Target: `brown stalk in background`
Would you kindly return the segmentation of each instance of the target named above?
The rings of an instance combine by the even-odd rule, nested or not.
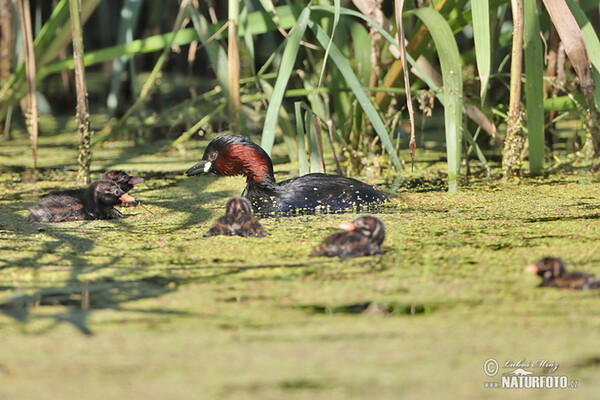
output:
[[[0,87],[3,87],[9,77],[10,78],[13,53],[14,38],[12,32],[13,28],[12,19],[12,4],[10,0],[0,0]],[[10,139],[10,131],[8,125],[5,132],[5,122],[0,118],[0,137],[3,139]],[[6,120],[10,120],[8,116]]]
[[[189,47],[188,54],[188,76],[190,81],[194,78],[193,73],[193,69],[196,58],[196,53],[198,49],[198,41],[196,40],[191,42]],[[195,86],[190,86],[190,93],[192,99],[197,97],[197,91]],[[199,8],[199,4],[198,0],[192,0],[192,7],[198,10]]]
[[[74,105],[76,100],[73,96],[74,92],[73,89],[74,75],[74,71],[70,69],[67,69],[60,72],[64,92],[66,101],[69,106],[70,107]],[[67,45],[63,45],[65,46],[61,46],[57,56],[58,59],[63,60],[67,59],[68,56]],[[54,8],[57,6],[58,0],[52,0],[52,7]]]
[[[37,168],[37,158],[38,136],[39,129],[38,112],[37,95],[35,78],[36,74],[35,54],[34,53],[32,28],[31,23],[31,15],[29,1],[23,0],[19,0],[18,3],[20,13],[23,41],[23,46],[25,58],[26,75],[28,86],[28,95],[29,103],[26,115],[26,123],[31,142],[34,175]]]
[[[79,162],[78,183],[86,185],[89,181],[90,175],[91,153],[91,138],[92,134],[90,127],[88,107],[87,90],[85,79],[83,42],[81,21],[80,6],[79,0],[70,0],[70,9],[72,33],[74,65],[77,96],[77,121],[80,137],[78,161]]]
[[[521,80],[523,53],[523,25],[524,21],[523,0],[511,0],[511,6],[512,10],[514,31],[512,44],[511,61],[510,92],[509,108],[507,125],[507,129],[503,151],[502,169],[505,179],[518,176],[521,172],[522,160],[521,155],[523,151],[525,140],[522,128],[522,118],[520,106],[522,85]]]
[[[4,85],[10,74],[12,59],[12,51],[11,51],[13,39],[12,30],[12,5],[10,0],[0,0],[0,85]]]
[[[597,112],[593,95],[594,87],[594,82],[590,60],[582,33],[573,15],[564,0],[542,0],[557,31],[563,45],[566,53],[576,73],[583,91],[588,107],[585,119],[587,127],[586,140],[581,152],[585,160],[591,160],[596,154],[596,142],[598,139],[600,129],[599,125],[600,117]]]
[[[389,32],[393,29],[389,21],[385,16],[381,9],[381,2],[376,0],[353,0],[354,4],[361,13],[372,19],[384,29]],[[373,27],[370,27],[369,35],[371,39],[371,59],[373,68],[372,69],[369,84],[372,87],[378,86],[377,81],[377,73],[379,69],[379,61],[380,47],[379,43],[381,36],[377,30]],[[393,46],[389,46],[389,51],[396,59],[400,58],[400,51]]]
[[[409,73],[404,74],[404,83],[407,97],[406,101],[409,114],[410,128],[411,128],[410,135],[409,148],[411,152],[411,168],[414,168],[414,161],[416,149],[415,134],[414,111],[412,103],[412,95],[410,89]],[[404,0],[395,0],[395,11],[397,27],[397,40],[402,51],[400,52],[403,70],[408,72],[408,68],[406,58],[406,49],[404,32],[402,18],[402,12],[404,4]]]
[[[544,94],[544,99],[557,97],[559,87],[557,83],[558,59],[560,43],[557,31],[554,26],[550,26],[549,39],[547,44],[546,59],[547,68],[546,71],[546,78]],[[545,143],[552,149],[553,141],[552,130],[554,126],[553,121],[557,114],[556,110],[551,110],[547,113],[545,125],[551,127],[545,131]]]
[[[230,111],[231,113],[230,120],[232,124],[232,131],[235,133],[239,133],[238,131],[239,127],[237,122],[241,106],[240,93],[240,58],[238,46],[237,30],[239,11],[239,4],[237,0],[229,0],[229,7],[228,48],[227,57],[228,55],[229,79],[229,93]]]
[[[423,24],[414,35],[405,48],[406,52],[418,57],[416,61],[422,71],[426,73],[433,82],[439,87],[443,85],[441,76],[425,57],[419,55],[421,46],[429,30]],[[503,147],[504,142],[497,132],[497,129],[493,122],[482,112],[480,108],[472,104],[464,103],[463,110],[468,117],[480,126],[489,135],[494,139]],[[364,14],[368,16],[383,27],[389,30],[391,25],[375,1],[376,0],[353,0],[355,6]],[[388,88],[394,86],[402,73],[404,69],[402,61],[400,58],[400,51],[391,45],[388,50],[396,59],[388,70],[380,85],[382,87]],[[378,48],[375,40],[381,36],[375,29],[371,29],[372,45],[373,70],[371,78],[371,86],[378,86],[376,82],[376,73],[378,60],[374,53]],[[375,101],[379,108],[383,109],[387,107],[391,99],[389,93],[381,92],[375,93]],[[446,0],[441,0],[436,4],[435,9],[439,11],[446,5]],[[410,70],[415,76],[422,78],[419,73],[414,68]]]
[[[417,58],[417,63],[421,59],[420,55],[422,51],[421,47],[428,32],[428,28],[423,24],[412,37],[406,47],[406,52],[407,52]],[[403,71],[402,60],[396,60],[390,67],[382,80],[381,86],[386,88],[393,87],[395,85]],[[380,92],[375,95],[375,101],[379,108],[386,108],[391,99],[388,93]],[[446,0],[441,0],[433,7],[439,12],[446,4]],[[399,59],[399,55],[397,56],[391,51],[392,47],[390,47],[390,53]],[[386,25],[380,24],[384,27]]]

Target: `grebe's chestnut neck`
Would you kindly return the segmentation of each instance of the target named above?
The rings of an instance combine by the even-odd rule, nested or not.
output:
[[[274,175],[272,162],[268,154],[259,146],[244,136],[228,134],[221,134],[211,141],[205,151],[201,161],[186,171],[187,176],[192,176],[204,173],[212,172],[218,175],[227,176],[243,175],[247,177],[247,182],[250,184],[272,187],[276,186]]]

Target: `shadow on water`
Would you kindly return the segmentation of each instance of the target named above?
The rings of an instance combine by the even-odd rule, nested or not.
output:
[[[93,310],[108,309],[119,311],[159,314],[189,314],[179,311],[155,309],[151,310],[133,309],[122,305],[132,301],[148,298],[156,298],[171,292],[175,290],[174,280],[157,276],[144,278],[137,280],[114,280],[108,279],[91,283],[85,283],[70,279],[64,286],[47,287],[36,291],[32,294],[16,296],[0,305],[0,311],[20,322],[25,323],[34,320],[50,319],[54,322],[45,328],[46,331],[62,323],[69,323],[75,327],[82,333],[88,335],[94,334],[88,326],[87,321]],[[39,315],[31,313],[32,309],[45,306],[64,306],[65,310],[49,315]]]
[[[446,178],[440,177],[439,177],[429,179],[425,178],[419,178],[407,179],[400,182],[398,189],[401,190],[405,190],[413,192],[443,192],[448,190],[448,183]]]
[[[145,156],[152,155],[159,153],[164,152],[166,148],[170,147],[171,143],[170,141],[160,140],[150,144],[146,144],[142,146],[136,146],[126,147],[122,148],[120,154],[113,158],[107,163],[104,166],[106,170],[110,170],[115,166],[126,163],[134,158],[141,156]]]
[[[160,309],[137,309],[127,306],[132,301],[150,298],[157,298],[176,291],[178,286],[184,284],[217,280],[249,271],[282,268],[296,269],[307,266],[302,263],[263,265],[233,265],[227,264],[208,267],[192,265],[179,272],[176,266],[165,269],[164,274],[142,277],[135,279],[87,278],[90,273],[106,270],[123,261],[121,255],[114,255],[101,263],[90,261],[90,253],[97,248],[95,241],[87,237],[80,229],[93,222],[84,220],[77,227],[34,223],[28,221],[16,210],[31,205],[29,202],[15,206],[10,203],[6,210],[0,211],[0,233],[3,238],[0,248],[11,250],[15,257],[0,257],[0,270],[28,271],[36,276],[43,267],[58,268],[69,276],[58,283],[40,282],[35,278],[24,283],[0,282],[0,312],[23,324],[35,321],[50,321],[40,332],[44,332],[64,323],[70,324],[85,335],[93,334],[89,325],[90,317],[95,310],[108,309],[126,312],[144,313],[150,315],[189,314],[183,311]],[[232,195],[229,191],[205,192],[205,188],[217,178],[206,177],[188,178],[181,172],[171,173],[143,173],[139,174],[146,180],[142,188],[132,190],[132,194],[144,204],[165,208],[169,212],[187,213],[184,221],[168,227],[174,231],[180,231],[211,218],[213,214],[202,206],[207,203],[222,203],[223,209],[228,198]],[[128,232],[140,230],[139,226],[125,219],[114,222],[114,228]],[[59,255],[59,260],[50,265],[44,259],[49,254]],[[34,312],[41,307],[59,307],[57,312]],[[187,193],[183,195],[169,189],[176,187],[183,189]],[[15,249],[24,249],[28,245],[32,250],[19,254]],[[160,196],[152,198],[153,191],[160,191]],[[145,203],[143,195],[148,195],[149,200]],[[197,275],[189,277],[195,269]],[[136,267],[132,267],[131,272],[137,272]],[[173,276],[185,273],[185,277]]]
[[[67,246],[71,251],[61,251],[62,256],[58,264],[70,267],[69,276],[61,285],[50,286],[22,285],[10,285],[0,284],[0,294],[9,290],[15,294],[0,304],[0,312],[24,324],[33,320],[52,320],[52,324],[45,329],[47,330],[62,323],[70,323],[82,333],[88,335],[93,334],[87,323],[92,310],[109,308],[123,311],[158,314],[187,314],[178,311],[160,310],[137,310],[123,307],[124,303],[146,298],[155,298],[174,291],[176,287],[176,279],[159,276],[144,277],[136,280],[118,280],[110,278],[102,278],[93,282],[85,281],[80,278],[81,274],[97,271],[110,267],[120,260],[120,256],[115,256],[106,262],[99,265],[92,265],[82,256],[94,249],[95,245],[92,240],[65,232],[52,224],[45,224],[39,229],[40,224],[34,224],[17,214],[1,212],[2,222],[0,230],[10,235],[6,240],[14,240],[16,245],[12,249],[18,248],[18,242],[36,240],[35,235],[42,234],[50,236],[53,240],[45,243],[32,255],[12,260],[0,259],[3,264],[0,269],[14,268],[21,270],[28,268],[36,270],[44,266],[42,259],[46,254],[56,252],[61,247]],[[65,310],[51,315],[32,313],[32,309],[44,306],[64,306]]]
[[[155,171],[151,172],[135,171],[125,171],[145,179],[141,186],[133,188],[130,193],[139,201],[142,206],[138,208],[139,212],[147,212],[143,205],[151,205],[163,208],[173,212],[188,212],[187,220],[168,232],[180,231],[196,224],[204,222],[211,217],[212,213],[203,212],[203,204],[218,199],[223,199],[223,211],[227,200],[231,197],[231,193],[224,191],[205,193],[205,189],[216,177],[199,177],[190,178],[184,175],[184,171],[176,172],[169,172]],[[57,182],[57,186],[41,189],[36,197],[42,198],[65,189],[74,189],[75,185],[65,185]],[[9,195],[4,195],[3,200],[15,201],[22,200],[24,193],[16,192]],[[156,191],[160,191],[160,200],[145,200],[145,195],[150,195]],[[183,196],[169,190],[176,187],[183,189],[189,194]],[[22,207],[27,208],[33,205],[34,201],[23,202]],[[56,173],[59,169],[46,169],[46,174]],[[25,168],[17,167],[15,171],[25,173]],[[100,173],[95,173],[91,178],[96,179],[100,177]],[[110,165],[102,170],[110,171]],[[125,218],[121,223],[128,226]],[[133,210],[129,209],[127,214],[131,214]]]
[[[473,307],[479,306],[483,303],[478,300],[461,300],[457,301],[453,299],[452,301],[436,301],[428,303],[416,302],[400,302],[396,301],[382,302],[374,302],[370,301],[332,306],[317,304],[311,304],[298,307],[293,307],[305,311],[311,314],[338,315],[358,315],[356,314],[369,315],[402,316],[412,316],[430,314],[439,311],[445,310],[462,306]]]
[[[5,265],[0,267],[0,269],[15,267],[31,267],[35,269],[40,263],[43,256],[50,253],[54,253],[65,244],[71,248],[72,252],[67,255],[65,260],[74,268],[79,268],[87,265],[87,261],[78,255],[84,253],[93,249],[94,245],[93,241],[87,238],[76,236],[51,227],[44,227],[38,224],[34,225],[26,219],[19,215],[5,212],[0,212],[3,222],[0,229],[13,235],[13,239],[7,238],[5,242],[11,249],[18,248],[18,242],[12,247],[7,240],[13,240],[17,242],[28,241],[34,241],[36,234],[43,232],[52,237],[54,241],[46,242],[31,256],[26,256],[12,261],[4,260]]]
[[[58,224],[47,224],[31,223],[18,214],[2,211],[1,216],[0,233],[4,238],[2,246],[13,250],[23,248],[23,243],[38,241],[38,235],[45,235],[51,239],[37,247],[34,253],[14,258],[0,258],[0,269],[13,269],[16,273],[30,271],[36,273],[44,267],[57,267],[69,274],[65,279],[49,285],[35,279],[24,279],[22,283],[14,283],[12,278],[7,282],[0,282],[0,312],[23,325],[36,321],[47,321],[42,328],[35,328],[35,333],[44,333],[64,323],[71,325],[84,335],[93,335],[89,322],[94,311],[105,309],[122,312],[156,316],[176,315],[199,316],[190,312],[160,308],[134,308],[129,305],[132,301],[159,297],[175,292],[180,285],[203,282],[219,281],[226,277],[252,271],[285,268],[291,271],[305,267],[303,263],[252,265],[235,265],[228,261],[208,267],[192,262],[181,269],[176,265],[169,266],[163,273],[131,279],[121,279],[103,276],[90,279],[88,274],[112,268],[121,261],[121,255],[115,255],[100,264],[89,261],[89,253],[97,247],[93,240],[78,235],[73,226],[64,228]],[[53,252],[60,255],[60,259],[50,265],[42,258]],[[127,273],[139,273],[144,271],[137,266],[119,268]],[[129,231],[128,226],[119,221],[116,228]],[[42,307],[51,307],[52,311],[36,312]],[[267,279],[255,277],[251,279]]]
[[[140,190],[134,189],[132,192],[142,205],[149,205],[164,208],[174,213],[186,212],[188,214],[185,221],[172,228],[165,232],[175,232],[184,230],[194,225],[205,222],[212,217],[212,212],[208,212],[204,205],[210,202],[221,200],[222,206],[216,208],[224,211],[226,202],[233,195],[226,191],[219,191],[205,192],[206,187],[217,178],[205,177],[187,177],[182,174],[175,174],[164,177],[168,182],[159,186],[150,183],[144,188]],[[149,194],[156,190],[161,190],[161,195],[159,200],[154,199],[144,200],[144,195]],[[187,195],[182,196],[178,194],[171,193],[169,188],[177,187],[186,191]],[[151,178],[147,178],[143,172],[141,175],[148,183]],[[212,205],[209,209],[215,209]]]
[[[542,217],[530,218],[523,221],[529,223],[545,222],[562,221],[576,220],[589,219],[600,219],[600,213],[595,213],[593,214],[582,215],[574,216],[556,216]]]
[[[302,306],[301,309],[313,314],[323,314],[327,315],[342,314],[386,315],[396,316],[405,315],[416,315],[434,312],[434,307],[429,306],[419,303],[400,303],[394,302],[386,303],[364,302],[330,307],[332,306],[314,305]]]

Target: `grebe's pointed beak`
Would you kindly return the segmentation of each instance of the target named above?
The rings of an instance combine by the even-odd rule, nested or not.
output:
[[[135,185],[143,181],[145,179],[138,177],[131,177],[128,183],[132,185]]]
[[[339,225],[339,228],[346,231],[354,231],[356,228],[355,224],[352,222],[346,222],[348,223],[343,223]]]
[[[119,199],[123,205],[124,204],[132,205],[134,206],[138,204],[138,202],[130,195],[126,193],[125,193],[119,197]]]
[[[537,274],[539,271],[539,267],[535,264],[530,264],[525,268],[525,272],[531,273],[533,274]]]
[[[212,165],[213,164],[209,161],[202,160],[186,171],[186,175],[189,176],[193,176],[209,172],[211,169]]]

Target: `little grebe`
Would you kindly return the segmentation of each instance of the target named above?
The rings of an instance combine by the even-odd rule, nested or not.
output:
[[[539,275],[543,279],[538,287],[553,287],[567,289],[574,289],[583,290],[600,288],[600,281],[593,275],[587,274],[579,271],[567,272],[565,267],[565,263],[559,258],[553,257],[544,257],[535,264],[531,264],[526,267],[525,271]]]
[[[251,203],[245,198],[232,198],[227,202],[225,215],[219,218],[204,236],[207,237],[222,235],[249,237],[253,236],[258,237],[263,237],[267,236],[267,232],[257,220],[252,215]]]
[[[124,193],[128,192],[137,184],[143,181],[143,178],[135,177],[128,175],[126,172],[122,171],[111,170],[103,174],[99,180],[102,181],[114,181]],[[51,195],[55,195],[72,196],[76,197],[80,196],[82,189],[68,189],[51,193]],[[133,207],[138,205],[137,201],[133,200],[133,201],[122,202],[119,206],[126,207]]]
[[[211,141],[205,150],[202,160],[185,172],[189,176],[211,172],[223,176],[243,175],[247,177],[247,185],[241,196],[250,199],[255,213],[263,215],[289,215],[295,211],[312,212],[321,209],[328,212],[352,209],[357,209],[380,204],[386,201],[387,197],[377,189],[356,179],[319,173],[313,173],[276,183],[271,159],[262,148],[243,135],[221,134]]]
[[[346,257],[356,257],[377,255],[385,253],[380,247],[384,240],[385,236],[385,230],[382,221],[375,217],[371,216],[363,216],[357,218],[351,222],[339,225],[345,232],[336,233],[330,236],[318,247],[309,256]]]
[[[107,180],[114,181],[119,186],[122,191],[126,193],[130,191],[135,185],[143,181],[143,178],[131,176],[123,171],[112,170],[103,174],[100,180]]]
[[[30,209],[29,220],[43,222],[58,222],[82,220],[107,219],[119,218],[123,216],[114,206],[119,205],[125,202],[130,202],[134,203],[135,199],[122,191],[116,183],[112,181],[97,181],[87,188],[70,190],[63,192],[59,192],[51,196],[44,199],[39,203]]]
[[[131,176],[126,173],[127,172],[121,171],[112,170],[102,175],[101,180],[110,180],[115,182],[119,186],[122,191],[126,193],[130,191],[135,185],[143,181],[143,178]],[[121,206],[126,207],[134,207],[138,205],[137,200],[132,202],[125,202],[121,203]]]

